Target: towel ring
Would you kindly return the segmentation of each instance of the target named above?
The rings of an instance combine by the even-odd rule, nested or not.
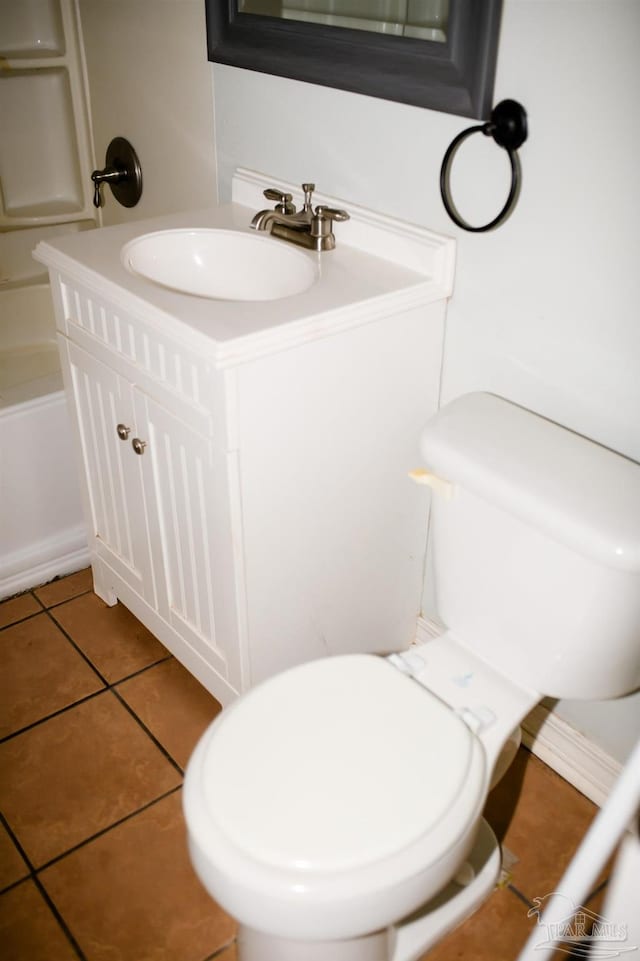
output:
[[[458,135],[451,143],[445,154],[440,173],[440,189],[443,203],[448,214],[456,225],[469,232],[488,232],[503,223],[513,211],[519,195],[521,184],[521,168],[517,151],[527,138],[527,119],[525,109],[514,100],[503,100],[495,107],[486,123],[469,128]],[[452,199],[450,185],[450,176],[452,161],[458,149],[465,140],[477,131],[492,137],[496,143],[507,151],[511,167],[511,185],[505,205],[493,220],[483,226],[472,226],[461,217]]]

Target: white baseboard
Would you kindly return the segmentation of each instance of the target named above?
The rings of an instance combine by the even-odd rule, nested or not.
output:
[[[522,742],[530,751],[599,807],[603,805],[622,769],[622,765],[564,720],[541,704],[534,708],[522,723]],[[418,643],[423,643],[442,633],[444,628],[435,622],[424,618],[419,618],[416,639]]]
[[[522,723],[522,741],[534,754],[598,806],[603,805],[622,770],[622,765],[560,717],[539,704]]]
[[[72,573],[88,566],[90,558],[84,526],[78,526],[53,537],[4,558],[0,558],[0,600],[50,581],[56,577]]]

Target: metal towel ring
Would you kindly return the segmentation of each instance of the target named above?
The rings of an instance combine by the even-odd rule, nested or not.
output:
[[[521,169],[517,150],[527,138],[527,119],[525,109],[514,100],[503,100],[493,109],[490,120],[483,124],[474,126],[464,131],[454,139],[445,153],[440,174],[440,189],[443,203],[447,212],[456,225],[469,232],[486,232],[495,228],[505,221],[512,212],[519,195],[521,184]],[[450,187],[450,172],[453,159],[462,142],[476,132],[492,136],[495,142],[507,151],[511,167],[511,185],[505,205],[497,216],[487,224],[480,226],[472,226],[461,217],[452,199]]]

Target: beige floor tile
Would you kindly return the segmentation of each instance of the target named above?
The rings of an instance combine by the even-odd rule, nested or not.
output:
[[[532,754],[522,749],[508,772],[490,796],[485,815],[499,838],[519,859],[511,870],[514,885],[530,900],[552,893],[569,864],[597,811],[596,806]]]
[[[27,880],[4,894],[0,898],[0,957],[5,961],[77,961],[77,956],[48,906],[33,881]]]
[[[94,593],[87,593],[52,609],[52,615],[96,667],[109,683],[114,683],[168,656],[168,652],[152,634],[120,603],[110,608]]]
[[[0,806],[8,822],[32,863],[39,866],[54,858],[180,784],[181,776],[111,692],[105,692],[22,733],[0,745]]]
[[[27,593],[12,599],[4,601],[0,603],[0,629],[23,619],[42,610],[41,606],[31,594]]]
[[[2,664],[0,675],[0,737],[4,737],[29,725],[99,690],[104,686],[96,674],[45,612],[6,628],[0,634],[0,657]]]
[[[234,933],[234,924],[208,896],[194,874],[187,855],[180,792],[175,792],[42,872],[42,882],[89,961],[202,961],[230,941]]]
[[[218,701],[175,659],[171,658],[120,684],[117,690],[177,763],[184,769],[191,753],[200,736],[222,708]]]
[[[87,568],[80,571],[54,581],[34,590],[35,595],[47,608],[93,589],[93,581],[91,568]]]
[[[29,869],[10,836],[2,824],[0,824],[0,891],[1,891],[25,877],[29,874]]]
[[[524,944],[535,922],[527,917],[528,907],[508,889],[497,889],[480,909],[424,956],[420,961],[515,961],[519,951]]]

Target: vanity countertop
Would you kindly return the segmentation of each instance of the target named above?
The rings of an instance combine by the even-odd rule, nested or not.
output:
[[[74,277],[115,304],[208,355],[215,366],[225,366],[367,322],[396,311],[441,299],[451,293],[453,270],[453,241],[427,231],[323,196],[318,201],[348,207],[352,220],[336,226],[337,249],[319,254],[296,247],[302,254],[319,262],[319,278],[309,289],[299,294],[271,301],[233,301],[202,298],[161,287],[130,272],[121,261],[121,249],[132,239],[154,231],[191,228],[214,228],[254,233],[249,226],[255,211],[265,205],[261,195],[263,185],[274,180],[240,170],[234,179],[234,197],[243,201],[68,235],[39,243],[33,255],[49,268]],[[274,238],[273,243],[288,243]]]

